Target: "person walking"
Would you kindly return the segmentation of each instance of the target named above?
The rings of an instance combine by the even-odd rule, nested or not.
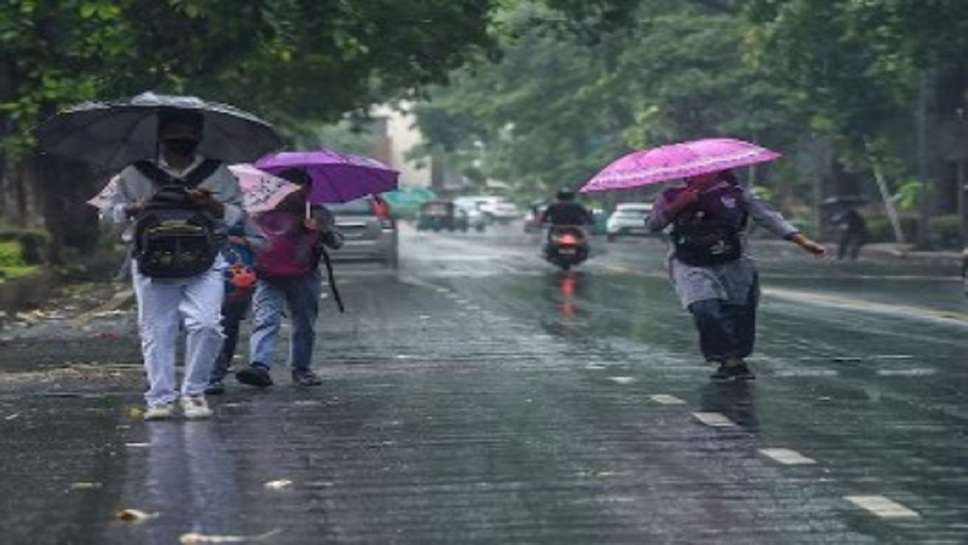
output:
[[[219,252],[219,232],[224,233],[225,226],[240,222],[244,216],[241,192],[237,180],[222,162],[199,155],[196,150],[203,137],[204,119],[198,112],[171,108],[158,112],[157,136],[160,153],[156,159],[136,162],[122,170],[118,177],[118,189],[109,204],[107,219],[127,225],[123,238],[132,245],[131,273],[138,306],[138,326],[147,381],[145,420],[167,419],[173,416],[178,401],[186,418],[207,418],[212,414],[203,395],[213,364],[223,342],[219,311],[224,293],[222,273],[225,263]],[[187,332],[185,372],[181,387],[177,386],[175,366],[176,343],[181,323]]]
[[[744,360],[753,352],[759,289],[758,274],[755,264],[746,251],[745,232],[750,220],[815,255],[822,256],[825,251],[822,246],[801,233],[774,210],[741,187],[732,171],[724,170],[687,178],[685,185],[671,188],[661,193],[646,224],[651,231],[658,232],[671,225],[672,249],[669,260],[670,276],[681,303],[692,315],[699,335],[700,350],[707,361],[719,365],[711,377],[715,381],[752,380],[756,377]]]
[[[841,232],[838,251],[838,260],[844,260],[849,254],[851,261],[856,261],[863,245],[866,244],[868,237],[866,222],[861,214],[855,208],[848,208],[832,218],[833,223],[839,226]]]
[[[247,216],[243,222],[232,226],[228,233],[228,243],[222,253],[226,263],[225,276],[225,295],[221,310],[221,323],[225,337],[221,350],[214,364],[208,385],[205,391],[205,395],[220,395],[226,390],[223,381],[228,373],[236,350],[241,322],[249,311],[257,280],[255,268],[255,252],[268,249],[268,241],[251,219]]]
[[[236,379],[243,384],[259,387],[267,387],[273,384],[270,370],[283,314],[287,313],[292,323],[288,361],[293,382],[303,386],[319,386],[322,380],[311,369],[311,361],[315,340],[315,328],[322,285],[318,264],[322,251],[321,244],[336,249],[342,245],[342,238],[336,230],[333,215],[323,206],[311,206],[307,200],[311,179],[302,169],[291,169],[278,173],[280,177],[301,186],[301,190],[293,193],[274,210],[256,216],[255,221],[271,243],[269,249],[256,253],[256,269],[259,277],[253,301],[253,328],[250,340],[250,365],[236,373]]]

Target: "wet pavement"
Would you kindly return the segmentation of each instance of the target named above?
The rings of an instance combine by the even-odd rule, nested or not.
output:
[[[63,317],[0,331],[0,483],[0,543],[415,543],[617,543],[840,544],[911,543],[956,544],[968,543],[968,392],[968,304],[952,271],[875,263],[816,262],[774,244],[760,246],[764,291],[754,384],[713,385],[696,351],[691,321],[677,304],[662,270],[664,247],[655,239],[597,244],[595,258],[569,275],[557,272],[537,258],[538,240],[511,229],[479,235],[402,234],[402,268],[395,274],[367,264],[338,266],[347,315],[325,300],[316,360],[326,383],[320,390],[292,387],[284,369],[274,369],[277,385],[262,392],[231,383],[227,395],[214,399],[212,421],[143,423],[139,418],[141,378],[132,312],[110,312],[83,323]],[[114,515],[125,508],[145,513],[144,520],[124,521]]]

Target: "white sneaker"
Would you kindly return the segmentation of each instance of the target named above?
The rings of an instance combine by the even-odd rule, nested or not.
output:
[[[180,400],[181,408],[186,419],[202,419],[211,417],[213,413],[208,405],[204,395],[196,395],[194,396],[182,396]]]
[[[145,421],[162,420],[171,418],[174,414],[174,403],[170,402],[166,403],[162,403],[157,405],[147,407],[143,417]]]

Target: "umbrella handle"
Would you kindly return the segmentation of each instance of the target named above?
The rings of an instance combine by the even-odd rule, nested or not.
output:
[[[310,202],[306,199],[305,206],[305,218],[308,220],[312,218],[311,213],[311,206]]]

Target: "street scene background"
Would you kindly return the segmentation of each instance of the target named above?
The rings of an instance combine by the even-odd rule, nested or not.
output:
[[[965,457],[968,224],[965,171],[968,153],[968,4],[960,0],[607,0],[233,1],[225,0],[9,0],[0,8],[0,543],[852,543],[968,543],[968,461]],[[392,216],[368,219],[381,234],[379,254],[335,250],[336,279],[347,307],[342,315],[324,285],[312,364],[324,383],[311,391],[290,385],[285,367],[273,368],[277,385],[261,391],[226,380],[227,393],[210,399],[215,418],[198,422],[143,423],[145,382],[131,282],[117,277],[125,252],[118,230],[104,225],[88,201],[118,172],[41,153],[37,127],[71,105],[133,96],[144,91],[198,96],[239,107],[270,122],[289,150],[333,149],[377,159],[399,172],[399,190],[382,195]],[[782,152],[780,160],[736,170],[741,183],[829,250],[819,261],[757,230],[750,241],[763,289],[752,381],[715,385],[697,348],[692,318],[679,304],[666,272],[667,237],[618,221],[622,205],[647,212],[664,185],[578,197],[594,214],[589,260],[565,272],[542,260],[544,233],[536,221],[558,191],[578,189],[606,164],[632,151],[720,135],[742,139]],[[423,204],[433,201],[453,207],[447,224],[431,218]],[[248,363],[246,321],[234,369]],[[346,210],[336,225],[349,233],[361,224]],[[863,230],[849,227],[847,212],[862,218]]]

